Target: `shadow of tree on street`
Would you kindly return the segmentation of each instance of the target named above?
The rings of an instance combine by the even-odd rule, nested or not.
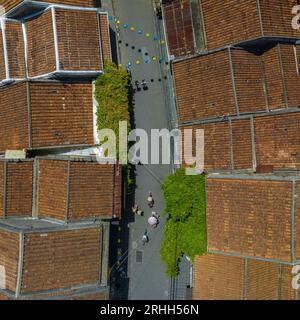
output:
[[[136,179],[135,178],[136,170],[134,165],[129,165],[129,173],[131,184],[127,186],[126,181],[128,179],[123,179],[122,219],[116,224],[112,223],[110,233],[110,275],[109,279],[110,285],[110,299],[115,300],[127,300],[129,291],[128,264],[128,258],[132,251],[130,244],[129,224],[134,222],[135,218],[134,214],[132,212],[132,208],[135,203]],[[135,92],[131,84],[128,91],[129,98],[129,107],[131,128],[135,129],[135,121],[134,110],[135,102],[134,98]]]

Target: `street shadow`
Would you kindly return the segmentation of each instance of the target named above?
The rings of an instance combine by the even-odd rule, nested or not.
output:
[[[134,110],[135,104],[135,97],[136,91],[132,84],[133,80],[131,77],[131,80],[128,92],[129,105],[130,123],[131,128],[134,129],[136,128],[136,122]]]
[[[119,62],[118,63],[117,46],[117,40],[116,33],[111,27],[109,28],[110,32],[110,38],[111,48],[112,60],[117,66]]]
[[[125,190],[122,203],[123,203],[122,215],[122,219],[118,221],[118,224],[112,224],[110,231],[110,300],[128,300],[129,287],[128,268],[128,258],[131,253],[129,226],[134,220],[134,216],[132,212],[132,207],[135,202],[135,184],[127,186],[124,183],[123,190]]]
[[[121,220],[112,223],[110,230],[110,257],[109,261],[110,271],[109,281],[110,287],[110,300],[128,300],[129,288],[128,267],[128,258],[131,253],[129,226],[129,224],[135,222],[135,216],[132,212],[132,208],[135,203],[136,179],[135,180],[136,170],[135,165],[128,164],[127,168],[123,168],[123,189],[122,202],[123,206],[122,211],[122,216]],[[135,104],[134,97],[135,91],[130,83],[128,90],[129,105],[130,123],[132,129],[135,129],[135,123],[134,108]]]
[[[93,6],[97,8],[101,8],[102,6],[102,0],[93,0]]]

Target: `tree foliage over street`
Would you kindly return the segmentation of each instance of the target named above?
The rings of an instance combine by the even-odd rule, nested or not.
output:
[[[118,151],[119,123],[121,121],[127,121],[128,125],[128,131],[130,131],[130,122],[129,97],[130,75],[123,69],[118,67],[113,63],[106,61],[104,65],[104,74],[98,77],[95,84],[95,97],[98,103],[97,116],[97,124],[98,130],[103,129],[111,129],[115,132],[117,139],[117,149]]]
[[[113,63],[109,61],[105,61],[104,66],[104,74],[98,77],[95,83],[95,98],[98,104],[97,113],[97,130],[106,129],[110,129],[114,131],[116,137],[117,159],[119,156],[119,121],[126,121],[127,123],[128,133],[131,129],[130,118],[130,76],[125,69],[119,68]],[[128,185],[133,185],[132,168],[129,164],[125,166],[123,166],[123,174],[126,179]],[[99,141],[102,143],[106,141]]]
[[[206,219],[205,212],[205,175],[186,175],[184,169],[178,169],[176,173],[169,176],[165,181],[162,186],[165,202],[165,207],[164,214],[169,214],[169,219],[164,228],[164,237],[160,253],[162,261],[166,264],[166,272],[168,276],[176,277],[179,273],[179,264],[183,255],[187,256],[192,260],[198,255],[204,255],[207,251]]]

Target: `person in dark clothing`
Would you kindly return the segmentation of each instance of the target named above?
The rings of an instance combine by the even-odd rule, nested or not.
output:
[[[144,80],[146,79],[142,80],[141,84],[144,90],[147,90],[148,88],[146,80]]]
[[[149,242],[149,238],[147,233],[147,229],[146,229],[142,237],[142,241],[143,245],[144,245]]]
[[[148,204],[149,208],[152,208],[154,204],[154,200],[151,192],[149,192],[147,199]]]
[[[157,6],[155,9],[155,11],[156,15],[159,20],[162,20],[162,10],[160,6]]]
[[[138,80],[135,80],[135,85],[136,91],[140,91],[141,89],[140,88],[140,84]]]

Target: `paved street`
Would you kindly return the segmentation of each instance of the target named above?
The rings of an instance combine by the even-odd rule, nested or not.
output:
[[[114,18],[120,21],[120,33],[117,39],[119,45],[120,61],[125,67],[129,62],[132,66],[132,79],[140,82],[145,79],[149,88],[136,93],[134,97],[134,120],[136,128],[144,128],[149,134],[151,129],[169,128],[170,121],[170,114],[167,101],[165,71],[167,67],[163,61],[160,65],[158,61],[161,56],[159,45],[164,45],[164,39],[157,34],[153,5],[151,0],[114,0],[113,4],[114,8]],[[129,221],[128,262],[127,276],[129,280],[128,299],[170,299],[170,281],[165,275],[165,266],[161,263],[159,254],[162,238],[162,233],[164,221],[161,217],[159,227],[155,229],[147,226],[147,220],[151,212],[147,205],[147,192],[152,191],[155,202],[155,211],[160,214],[164,206],[160,186],[161,181],[171,173],[171,165],[137,165],[136,170],[136,181],[135,200],[145,212],[144,216],[134,216],[128,209]],[[144,247],[141,243],[141,239],[146,227],[150,240]],[[104,1],[104,8],[109,10],[109,3]],[[134,26],[134,30],[129,29]],[[160,38],[156,40],[155,36]]]

